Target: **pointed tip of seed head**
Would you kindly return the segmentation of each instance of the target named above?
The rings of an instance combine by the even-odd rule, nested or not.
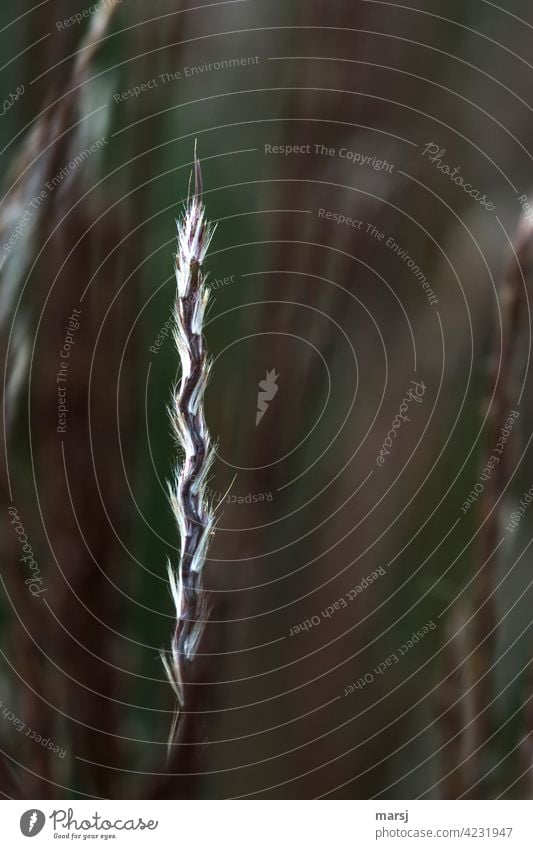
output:
[[[178,236],[178,252],[176,258],[176,266],[178,281],[178,293],[180,297],[185,298],[192,283],[201,283],[194,271],[195,266],[202,266],[216,228],[206,220],[205,207],[203,201],[203,187],[201,165],[195,150],[194,164],[189,181],[188,195],[182,216],[177,222]]]
[[[193,205],[202,206],[203,188],[203,182],[201,166],[201,162],[198,153],[198,142],[196,138],[194,146],[193,165],[189,178],[189,183],[187,197],[187,207],[189,208]]]
[[[203,181],[202,177],[201,164],[197,151],[197,140],[195,140],[194,155],[194,192],[199,204],[202,200],[203,194]]]

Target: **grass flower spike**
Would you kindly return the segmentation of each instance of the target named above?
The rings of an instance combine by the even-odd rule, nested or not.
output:
[[[181,364],[181,379],[174,391],[170,411],[173,430],[184,455],[170,486],[171,503],[181,536],[181,549],[176,569],[169,562],[169,577],[177,618],[170,658],[163,656],[164,664],[178,701],[178,713],[171,732],[170,743],[175,739],[177,727],[188,743],[197,736],[185,730],[197,724],[191,708],[194,704],[194,662],[208,613],[208,604],[203,585],[203,572],[207,548],[214,524],[214,515],[205,494],[206,482],[213,454],[204,412],[204,394],[209,372],[209,366],[203,331],[203,324],[209,295],[203,270],[203,264],[215,229],[206,220],[202,194],[202,180],[200,163],[195,152],[193,191],[191,187],[182,217],[178,222],[178,250],[176,258],[176,273],[177,289],[174,318],[174,338]]]

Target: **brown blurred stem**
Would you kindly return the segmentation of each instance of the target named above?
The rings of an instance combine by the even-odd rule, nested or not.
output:
[[[499,518],[502,498],[507,480],[507,465],[505,453],[486,484],[479,503],[480,531],[476,561],[478,567],[472,594],[471,643],[473,647],[470,676],[473,682],[472,694],[473,720],[471,730],[471,752],[477,751],[477,757],[471,774],[475,776],[476,796],[484,797],[489,790],[485,776],[483,750],[494,731],[494,714],[488,707],[493,699],[492,676],[490,670],[494,663],[497,628],[497,617],[495,591],[496,550],[499,540]],[[523,217],[515,243],[515,251],[505,270],[500,293],[501,335],[497,332],[490,367],[489,409],[487,414],[486,445],[483,467],[490,457],[512,408],[512,374],[524,305],[525,290],[524,273],[527,263],[527,253],[531,246],[531,224]]]

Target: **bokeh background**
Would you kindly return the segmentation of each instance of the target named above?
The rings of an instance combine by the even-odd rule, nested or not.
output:
[[[0,791],[5,798],[531,798],[532,791],[533,675],[531,670],[532,404],[530,369],[531,226],[526,212],[533,184],[533,16],[528,1],[415,0],[410,5],[382,0],[231,0],[194,5],[167,0],[88,3],[81,0],[3,1],[0,11],[1,78],[0,331],[2,386],[0,649]],[[178,456],[166,412],[179,364],[167,332],[174,296],[175,221],[186,197],[195,141],[202,164],[208,216],[218,224],[209,259],[211,300],[206,336],[213,360],[206,415],[218,452],[209,485],[219,516],[205,571],[213,606],[198,664],[203,742],[166,748],[175,704],[159,655],[169,647],[174,620],[165,563],[176,560],[179,540],[165,490]],[[279,389],[257,426],[259,384],[274,369]]]

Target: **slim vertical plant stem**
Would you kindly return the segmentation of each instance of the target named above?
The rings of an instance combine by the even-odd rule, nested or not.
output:
[[[463,673],[461,666],[461,657],[464,653],[461,637],[462,609],[459,605],[456,611],[452,610],[445,625],[445,636],[446,644],[443,648],[442,677],[436,692],[435,707],[437,712],[437,726],[443,747],[439,755],[438,765],[441,777],[439,783],[440,797],[449,800],[459,799],[463,794],[466,787],[464,763],[465,711]]]
[[[490,671],[494,662],[497,621],[495,590],[495,572],[501,502],[507,479],[506,464],[502,458],[484,488],[479,507],[479,519],[482,528],[476,554],[477,573],[472,590],[473,613],[469,633],[471,656],[463,668],[456,649],[457,635],[462,630],[461,623],[469,615],[460,605],[455,614],[455,622],[447,624],[451,637],[444,661],[443,677],[438,692],[438,707],[442,709],[438,723],[443,739],[448,741],[441,759],[442,784],[444,798],[455,798],[477,794],[484,798],[492,794],[488,786],[487,752],[483,750],[494,733],[493,715],[489,706],[494,698]],[[516,347],[524,305],[524,273],[531,244],[532,231],[530,222],[523,218],[515,244],[515,254],[505,270],[500,293],[501,337],[492,354],[489,390],[490,406],[487,417],[486,450],[483,456],[483,468],[489,460],[510,412],[512,393],[510,387]],[[529,751],[523,746],[523,754],[529,759]]]
[[[177,698],[177,715],[171,731],[169,746],[180,745],[178,762],[181,772],[186,764],[189,775],[203,740],[199,710],[197,652],[205,626],[209,608],[207,595],[203,585],[203,574],[207,548],[214,524],[214,515],[206,496],[206,480],[213,454],[204,412],[204,394],[209,372],[209,366],[203,331],[203,325],[208,296],[203,267],[214,229],[206,220],[202,194],[202,180],[200,163],[195,152],[194,171],[194,189],[189,195],[182,218],[178,222],[178,250],[176,260],[177,291],[174,320],[174,338],[181,365],[181,379],[175,390],[170,410],[173,429],[183,457],[170,488],[172,509],[178,525],[181,539],[179,562],[175,568],[169,563],[169,576],[177,618],[170,658],[162,657]],[[190,777],[187,795],[191,795],[193,781]]]
[[[523,712],[524,716],[524,734],[521,742],[520,749],[521,758],[523,769],[523,789],[524,793],[523,798],[533,799],[533,661],[531,661],[528,666],[525,682],[524,692],[525,692],[524,708]]]
[[[483,529],[478,550],[479,571],[473,586],[473,600],[472,639],[474,647],[471,665],[471,677],[474,683],[472,694],[474,717],[472,732],[472,749],[478,749],[475,792],[483,794],[489,791],[485,777],[487,760],[483,748],[494,731],[493,712],[487,707],[494,698],[490,670],[494,662],[497,625],[495,581],[501,503],[507,480],[507,463],[502,458],[484,489],[480,503],[480,518]],[[511,410],[511,382],[516,348],[524,306],[525,289],[524,270],[527,266],[527,253],[531,249],[532,227],[528,219],[523,216],[515,243],[515,252],[504,274],[500,297],[501,319],[501,347],[497,345],[492,358],[490,384],[492,402],[489,410],[486,440],[487,452],[484,462],[489,460]]]

